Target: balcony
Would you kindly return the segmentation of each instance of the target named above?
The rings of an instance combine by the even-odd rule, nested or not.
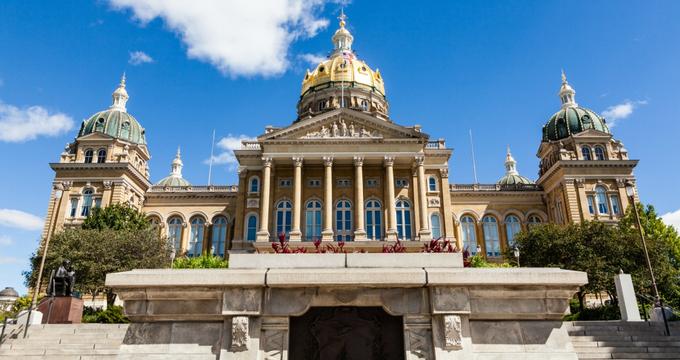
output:
[[[445,142],[445,140],[443,139],[437,139],[439,140],[432,141],[428,141],[425,147],[427,149],[446,149]]]

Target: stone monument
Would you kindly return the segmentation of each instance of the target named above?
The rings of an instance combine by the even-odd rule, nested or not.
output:
[[[70,260],[66,259],[59,268],[51,273],[47,290],[47,297],[42,300],[38,306],[38,310],[44,315],[42,319],[42,324],[72,324],[81,323],[83,308],[83,300],[78,297],[74,296],[74,288],[76,276],[72,266]]]

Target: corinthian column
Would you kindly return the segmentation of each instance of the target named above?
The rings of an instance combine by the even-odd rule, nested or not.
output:
[[[294,163],[294,190],[293,213],[293,220],[292,229],[290,233],[290,241],[301,241],[301,206],[302,208],[301,200],[302,191],[301,182],[302,184],[301,174],[303,162],[303,157],[294,157],[292,159]]]
[[[332,185],[333,181],[332,176],[332,171],[333,157],[323,157],[325,169],[324,185],[325,189],[324,194],[324,228],[322,232],[322,241],[332,241],[333,239],[332,212],[333,208]]]
[[[354,234],[354,241],[361,241],[366,240],[366,232],[364,228],[364,205],[363,182],[363,162],[364,158],[360,156],[354,156],[355,174],[355,222],[356,226]]]
[[[419,235],[421,241],[429,241],[431,238],[431,231],[429,228],[429,222],[427,208],[428,210],[426,191],[427,191],[424,167],[424,157],[421,155],[415,157],[417,167],[418,181],[418,187],[420,212],[420,224]]]
[[[397,240],[397,224],[395,202],[394,173],[393,169],[394,161],[394,157],[389,156],[385,156],[384,160],[384,164],[386,172],[387,192],[387,199],[385,199],[385,203],[388,210],[389,220],[388,226],[386,232],[386,240]]]
[[[262,157],[263,164],[262,179],[262,189],[260,205],[261,212],[260,217],[260,228],[257,234],[256,242],[265,242],[269,241],[270,234],[269,231],[269,223],[268,216],[269,218],[270,192],[270,183],[272,159],[269,157]]]

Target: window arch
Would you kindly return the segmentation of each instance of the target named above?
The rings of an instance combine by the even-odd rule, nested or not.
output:
[[[86,149],[84,153],[84,162],[87,163],[91,163],[93,162],[93,158],[94,152],[92,149]]]
[[[174,250],[176,254],[181,253],[181,239],[182,233],[183,223],[182,219],[178,216],[172,216],[168,221],[168,239]]]
[[[226,217],[222,216],[218,216],[213,218],[211,246],[211,254],[222,257],[224,256],[226,240],[227,236],[227,231],[228,221]]]
[[[431,234],[433,239],[437,239],[441,238],[441,224],[440,217],[438,213],[434,213],[430,215],[431,230]]]
[[[534,226],[538,225],[542,223],[542,219],[537,215],[530,215],[528,218],[528,228],[530,229]]]
[[[205,218],[197,216],[192,218],[190,222],[190,236],[187,254],[190,257],[196,257],[201,255],[204,243]]]
[[[250,178],[249,183],[248,189],[249,193],[259,193],[260,186],[259,181],[259,177],[255,176],[254,176]]]
[[[248,241],[256,241],[258,222],[258,218],[256,214],[252,213],[248,215],[247,215],[245,223],[246,223],[246,233],[245,240]]]
[[[292,203],[288,200],[279,201],[276,207],[276,233],[277,237],[283,233],[288,239],[291,228],[292,210]]]
[[[309,241],[319,239],[321,238],[322,224],[322,216],[321,212],[322,206],[320,200],[310,200],[306,203],[305,210],[305,240]]]
[[[365,215],[366,219],[366,226],[367,238],[370,240],[382,240],[382,219],[381,205],[380,201],[376,200],[368,200],[366,203]]]
[[[495,257],[500,256],[500,247],[498,227],[496,217],[486,215],[482,220],[484,237],[486,251],[486,255],[491,257]]]
[[[352,217],[351,204],[349,200],[344,199],[337,202],[336,207],[336,241],[352,241]]]
[[[597,146],[594,148],[595,160],[605,160],[605,152],[603,147],[601,146]]]
[[[97,163],[105,163],[106,161],[106,149],[102,149],[99,149],[97,153]]]
[[[608,214],[609,212],[607,201],[606,190],[603,186],[599,185],[601,186],[596,186],[595,190],[596,196],[596,200],[599,214]]]
[[[428,191],[433,192],[437,191],[437,182],[435,177],[434,176],[430,176],[428,179]]]
[[[400,199],[396,201],[397,230],[397,235],[399,239],[404,240],[412,240],[411,225],[411,206],[409,202],[405,200]]]
[[[476,252],[477,245],[476,232],[476,226],[475,221],[473,217],[468,215],[464,215],[460,220],[461,224],[461,230],[463,246],[463,249],[467,249],[473,256]]]
[[[581,151],[582,151],[583,159],[586,160],[592,160],[592,157],[590,148],[587,146],[582,146]]]
[[[519,218],[515,215],[508,215],[505,219],[506,231],[507,241],[508,247],[512,248],[515,244],[514,240],[517,233],[521,232],[521,226]]]
[[[91,189],[86,189],[84,190],[83,191],[83,201],[81,209],[81,216],[85,217],[89,216],[89,215],[91,211],[93,199],[93,195],[94,191]]]

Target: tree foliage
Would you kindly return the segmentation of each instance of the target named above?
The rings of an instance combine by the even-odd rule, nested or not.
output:
[[[228,262],[223,258],[218,256],[206,255],[207,256],[191,257],[183,257],[175,259],[172,265],[173,269],[193,269],[216,268],[228,268]]]
[[[103,208],[96,208],[92,209],[92,213],[85,219],[81,227],[82,229],[99,230],[111,229],[114,230],[142,230],[148,228],[150,224],[144,213],[140,212],[126,204],[113,204]]]

